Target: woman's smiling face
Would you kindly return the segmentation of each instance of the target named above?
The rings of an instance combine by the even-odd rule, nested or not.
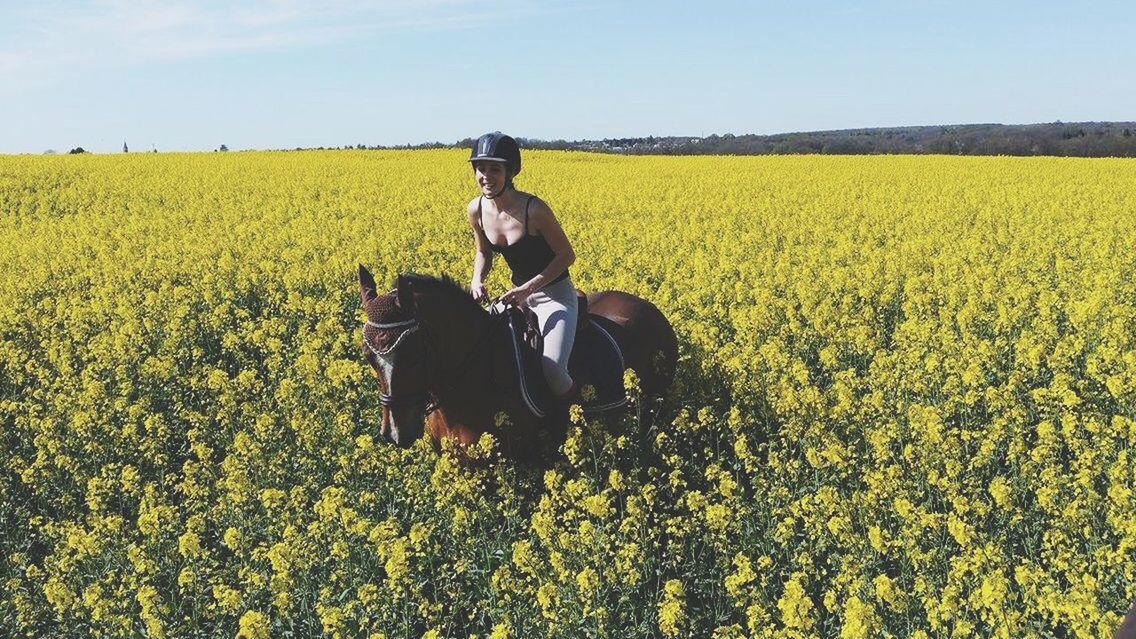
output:
[[[503,187],[507,182],[509,174],[506,164],[502,162],[492,161],[476,161],[473,167],[476,180],[483,193],[491,196],[500,192]]]

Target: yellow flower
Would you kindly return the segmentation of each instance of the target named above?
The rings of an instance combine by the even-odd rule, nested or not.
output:
[[[430,534],[429,528],[424,524],[420,522],[414,522],[411,527],[408,535],[412,545],[416,548],[421,548],[423,544]]]
[[[402,539],[396,539],[391,543],[387,560],[384,565],[388,581],[392,590],[397,591],[404,587],[409,577],[409,562],[406,541]]]
[[[611,510],[607,497],[602,494],[589,495],[584,499],[583,506],[584,510],[596,517],[602,518],[607,516]]]
[[[212,589],[213,596],[218,605],[223,609],[228,611],[235,612],[239,609],[241,602],[241,595],[239,591],[223,584],[215,584]]]
[[[870,545],[876,552],[883,553],[887,552],[888,542],[886,533],[878,526],[873,525],[868,527],[868,536]]]
[[[478,451],[481,458],[486,459],[491,457],[497,448],[497,440],[491,433],[485,432],[480,437],[477,444]]]
[[[640,380],[638,375],[631,367],[624,370],[623,383],[625,389],[632,394],[636,393],[640,387]]]
[[[246,612],[239,618],[239,630],[236,636],[239,639],[269,639],[269,626],[267,617],[261,612],[251,610]]]
[[[745,586],[752,582],[757,576],[753,569],[749,559],[744,554],[738,553],[734,558],[733,563],[736,570],[725,578],[725,587],[729,595],[736,599],[740,598],[744,592]]]
[[[641,568],[643,559],[639,545],[634,542],[628,542],[621,545],[616,553],[616,569],[621,578],[622,583],[628,586],[632,586],[639,582],[642,576],[642,572]]]
[[[612,469],[609,473],[608,482],[611,488],[620,492],[626,489],[627,485],[623,475],[618,469]]]
[[[539,559],[533,551],[530,541],[522,540],[513,544],[513,551],[512,558],[513,562],[521,571],[530,575],[536,575],[539,569]]]
[[[260,500],[266,509],[273,510],[281,507],[284,503],[286,495],[282,490],[269,488],[261,491],[259,495]]]
[[[776,637],[1107,636],[1118,624],[1117,584],[1132,580],[1121,568],[1136,549],[1134,419],[1113,413],[1136,402],[1131,254],[1136,163],[1122,159],[913,156],[659,157],[532,151],[533,179],[589,258],[580,285],[641,295],[663,314],[679,339],[678,373],[658,404],[641,395],[649,378],[621,371],[634,411],[591,420],[574,404],[561,463],[543,475],[496,458],[529,438],[496,407],[485,415],[496,439],[479,439],[462,454],[493,463],[464,465],[448,438],[436,456],[430,436],[406,450],[380,442],[383,413],[359,337],[365,317],[353,281],[358,260],[371,261],[380,290],[407,268],[453,276],[469,258],[469,227],[455,209],[461,150],[0,157],[0,423],[6,426],[6,469],[19,488],[0,495],[0,510],[22,514],[6,558],[4,631],[36,637],[55,621],[99,635],[182,636],[192,622],[237,622],[244,636],[269,636],[271,616],[320,619],[335,637],[400,627],[397,618],[433,636],[477,626],[480,635],[611,636],[653,614],[656,636]],[[628,350],[628,362],[645,356],[651,380],[671,364],[658,349]],[[12,502],[23,495],[52,504],[48,514]],[[1040,544],[1029,558],[1019,553],[1022,534]],[[508,273],[497,269],[489,286],[505,290]],[[468,603],[495,616],[466,619]],[[675,215],[709,207],[716,215]],[[588,216],[602,202],[610,215]]]
[[[511,628],[507,622],[500,622],[494,625],[489,636],[489,639],[509,639],[513,636],[512,633]]]
[[[902,594],[896,588],[894,581],[886,575],[879,575],[873,579],[873,587],[877,598],[886,602],[894,609],[899,607]]]
[[[814,627],[815,622],[812,616],[813,604],[805,592],[802,584],[804,577],[803,573],[795,572],[785,586],[784,592],[778,601],[777,606],[781,613],[782,622],[786,628],[807,632]]]
[[[542,616],[546,618],[555,620],[557,616],[555,610],[559,603],[558,591],[555,585],[550,583],[544,583],[537,590],[537,602],[541,609]]]
[[[179,571],[177,581],[180,588],[185,588],[192,584],[197,580],[197,576],[193,569],[189,567],[186,567]]]
[[[947,524],[948,531],[958,544],[964,548],[969,545],[971,534],[971,529],[956,515],[953,514],[948,517]]]
[[[359,602],[365,605],[371,605],[379,600],[380,592],[379,588],[374,584],[364,584],[357,589],[357,597]]]
[[[705,508],[704,515],[708,526],[713,532],[724,533],[732,520],[732,514],[729,508],[724,504],[713,504]]]
[[[587,567],[576,574],[576,581],[581,598],[587,600],[593,596],[600,584],[599,576],[593,568]]]
[[[242,542],[242,536],[239,530],[233,527],[230,527],[225,530],[223,537],[223,541],[226,547],[235,550],[240,549]]]
[[[874,611],[870,604],[863,602],[858,596],[852,596],[846,601],[843,612],[843,622],[840,633],[841,639],[865,639],[875,636],[874,630],[877,622]]]
[[[60,579],[56,576],[51,576],[47,580],[44,586],[44,594],[46,599],[56,610],[61,612],[69,609],[76,599],[75,593]]]
[[[664,594],[658,605],[658,624],[660,632],[666,637],[674,637],[678,635],[685,623],[685,594],[684,587],[681,581],[673,579],[667,581],[664,586]]]
[[[1008,483],[1004,477],[996,477],[990,483],[988,487],[988,491],[996,504],[1000,507],[1008,510],[1012,506],[1011,497],[1011,491]]]
[[[333,634],[338,634],[346,620],[343,611],[340,607],[317,603],[316,609],[324,633]]]
[[[186,532],[178,538],[178,549],[181,554],[187,558],[192,558],[198,556],[201,552],[200,541],[198,535],[192,532]]]

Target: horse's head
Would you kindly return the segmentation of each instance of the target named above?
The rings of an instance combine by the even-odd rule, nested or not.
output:
[[[374,370],[380,385],[380,401],[383,406],[381,432],[385,438],[401,447],[407,447],[422,436],[428,395],[427,382],[428,355],[426,337],[420,320],[416,315],[413,287],[410,280],[400,275],[395,289],[384,295],[376,294],[374,277],[360,264],[359,275],[361,301],[367,317],[363,332],[363,354]]]
[[[377,295],[373,276],[360,265],[359,276],[361,300],[367,316],[364,332],[363,353],[379,378],[383,413],[382,434],[404,448],[422,436],[428,400],[434,400],[444,410],[448,398],[452,400],[459,378],[467,379],[478,353],[488,345],[485,338],[490,335],[490,313],[473,300],[469,292],[445,275],[441,277],[413,274],[399,275],[394,289],[385,295]]]

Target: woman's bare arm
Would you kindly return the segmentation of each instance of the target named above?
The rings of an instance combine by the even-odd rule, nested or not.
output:
[[[543,236],[554,253],[554,257],[546,268],[539,274],[533,277],[527,284],[531,285],[533,290],[538,290],[545,284],[562,274],[575,261],[575,254],[570,242],[551,209],[541,198],[535,198],[531,206],[529,222],[531,226]]]
[[[486,277],[492,267],[493,256],[488,239],[480,225],[479,210],[476,198],[467,206],[467,216],[474,235],[475,251],[473,273],[471,281],[471,288],[483,285]]]

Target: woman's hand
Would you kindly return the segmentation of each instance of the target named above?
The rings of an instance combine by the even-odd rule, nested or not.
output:
[[[476,302],[483,303],[489,299],[486,289],[483,283],[479,282],[471,282],[470,291],[471,295]]]
[[[527,283],[520,286],[514,287],[502,295],[500,299],[503,303],[518,306],[535,291],[534,287]]]

